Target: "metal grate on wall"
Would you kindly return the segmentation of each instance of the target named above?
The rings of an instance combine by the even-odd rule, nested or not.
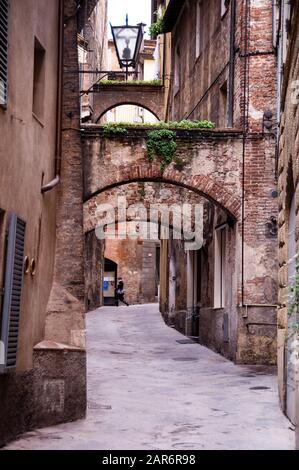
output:
[[[1,340],[4,347],[4,364],[0,364],[0,370],[3,372],[16,366],[17,358],[20,316],[21,310],[21,299],[23,279],[23,273],[24,251],[26,223],[15,214],[11,214],[10,217],[6,257],[5,281],[4,288],[4,296],[2,316]]]
[[[7,101],[7,79],[8,57],[8,22],[9,4],[9,0],[0,0],[0,105],[6,105]]]

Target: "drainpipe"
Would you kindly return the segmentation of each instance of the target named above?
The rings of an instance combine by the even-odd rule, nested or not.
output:
[[[229,96],[228,119],[228,127],[231,128],[233,127],[234,115],[234,92],[235,70],[235,43],[236,21],[236,0],[232,0],[231,9],[231,21],[230,44],[230,53],[229,76]]]
[[[61,160],[61,145],[62,123],[62,78],[63,68],[64,28],[64,0],[59,0],[59,23],[58,46],[58,58],[57,81],[57,93],[56,124],[56,135],[55,158],[54,168],[55,172],[55,178],[48,183],[42,186],[41,191],[42,194],[51,190],[57,186],[60,182]]]

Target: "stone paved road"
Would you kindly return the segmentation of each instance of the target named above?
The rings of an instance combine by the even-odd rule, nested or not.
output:
[[[6,448],[11,449],[79,449],[112,450],[159,449],[163,450],[212,449],[293,449],[294,434],[287,419],[282,414],[278,406],[276,376],[262,368],[237,366],[198,344],[181,344],[176,341],[186,338],[164,324],[155,304],[131,307],[103,308],[87,315],[88,340],[88,391],[89,399],[87,420],[56,426],[29,433]],[[254,387],[266,387],[259,390]]]

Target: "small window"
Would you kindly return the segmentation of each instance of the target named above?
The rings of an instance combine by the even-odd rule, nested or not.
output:
[[[8,0],[0,0],[0,105],[4,107],[7,103],[7,86],[8,64],[8,14],[9,4]]]
[[[226,226],[223,226],[215,230],[215,252],[214,275],[214,308],[225,308],[225,283],[226,261]]]
[[[34,65],[33,88],[33,111],[34,115],[40,119],[43,118],[44,110],[44,104],[45,82],[45,50],[38,40],[35,37],[34,54]]]
[[[202,45],[201,40],[201,30],[202,10],[201,12],[202,7],[201,0],[198,0],[196,4],[196,45],[195,49],[196,53],[196,59],[198,58],[201,52]]]
[[[229,4],[229,0],[221,0],[221,18],[225,15],[228,9]]]
[[[227,81],[225,81],[219,90],[219,120],[218,125],[223,128],[227,127],[228,115],[228,107],[227,109],[228,102],[227,104],[228,99],[227,98],[228,96]]]
[[[181,75],[180,77],[181,72],[180,53],[180,48],[178,44],[175,48],[175,59],[174,84],[175,94],[180,88],[180,87]]]

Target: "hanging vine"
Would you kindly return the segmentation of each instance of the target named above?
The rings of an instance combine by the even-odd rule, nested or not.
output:
[[[153,161],[157,157],[159,158],[161,170],[163,173],[167,166],[170,165],[174,158],[177,149],[176,138],[176,132],[166,129],[162,129],[158,130],[151,131],[147,133],[148,138],[147,143],[147,147],[148,157],[149,161]]]

